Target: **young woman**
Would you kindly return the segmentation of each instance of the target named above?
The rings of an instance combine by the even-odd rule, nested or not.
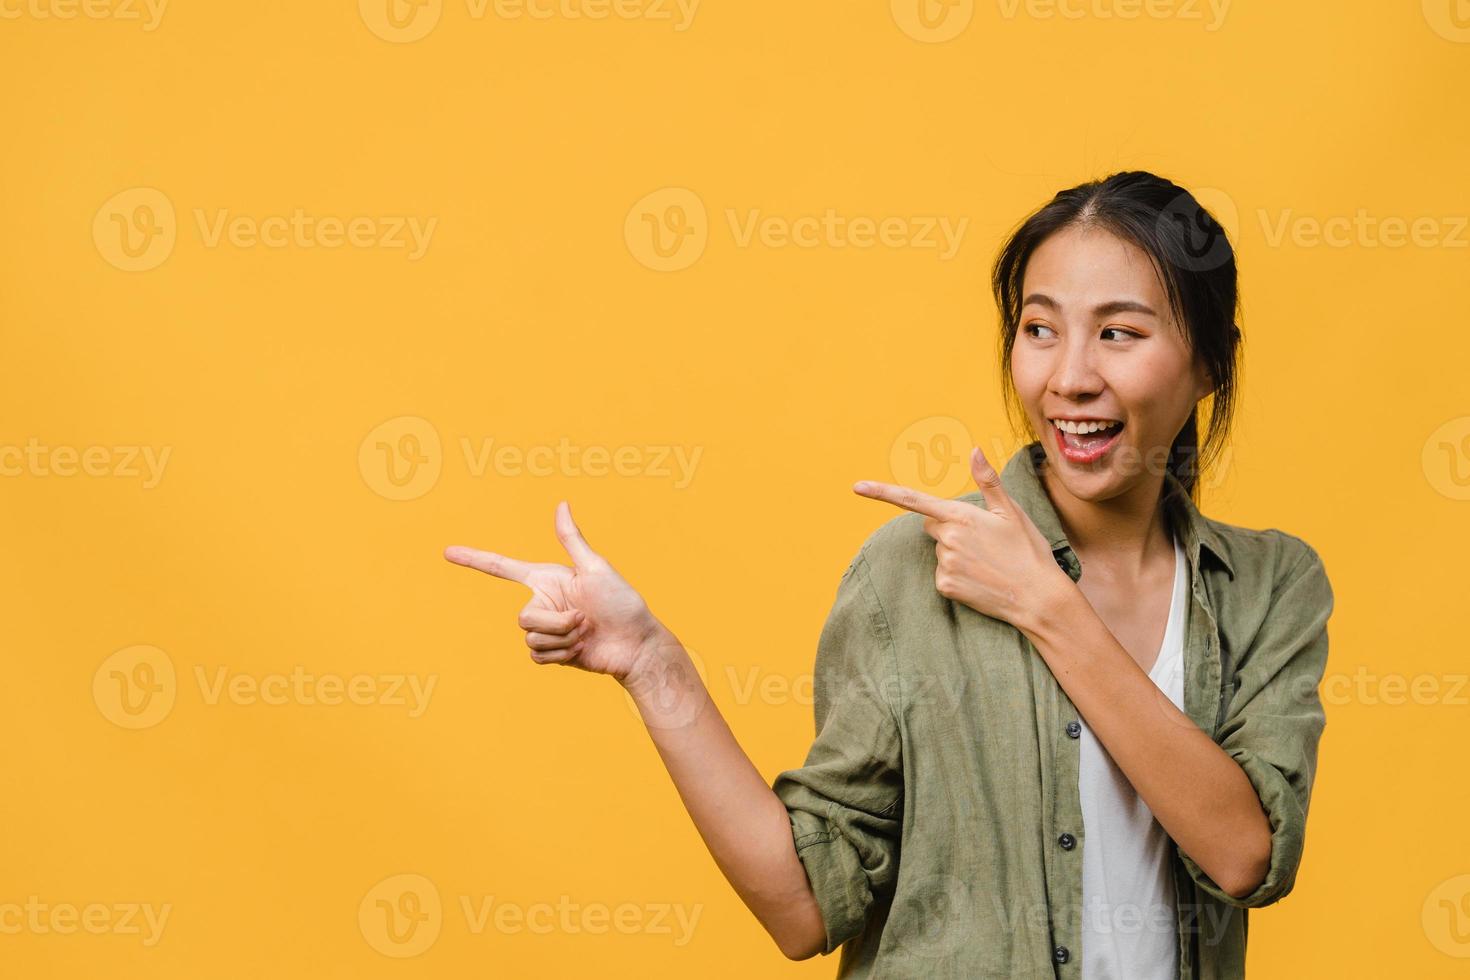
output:
[[[1235,402],[1239,342],[1235,257],[1221,227],[1185,190],[1153,174],[1129,171],[1064,191],[1024,222],[1003,247],[992,274],[1001,323],[1000,372],[1008,409],[1018,411],[1030,441],[997,472],[977,449],[970,460],[978,491],[947,501],[907,488],[862,481],[855,492],[905,508],[870,536],[845,571],[817,649],[814,692],[817,734],[804,765],[767,784],[736,743],[678,640],[579,531],[563,502],[554,523],[572,566],[532,563],[456,546],[447,559],[532,588],[519,620],[534,661],[611,674],[631,693],[690,814],[721,870],[788,958],[841,950],[840,977],[1222,979],[1244,976],[1247,910],[1279,901],[1295,884],[1324,716],[1317,690],[1325,665],[1332,592],[1320,558],[1302,539],[1282,531],[1239,528],[1202,516],[1195,503],[1199,475],[1221,450]],[[1198,409],[1209,400],[1207,437],[1199,441]]]

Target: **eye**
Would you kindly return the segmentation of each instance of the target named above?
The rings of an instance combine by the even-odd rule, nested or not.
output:
[[[1135,339],[1141,337],[1141,335],[1131,331],[1124,330],[1118,327],[1107,327],[1102,330],[1104,334],[1111,332],[1117,333],[1126,338]]]
[[[1051,330],[1051,328],[1043,323],[1033,322],[1025,325],[1023,329],[1024,332],[1031,336],[1036,336],[1036,334],[1032,333],[1033,329],[1040,330]]]

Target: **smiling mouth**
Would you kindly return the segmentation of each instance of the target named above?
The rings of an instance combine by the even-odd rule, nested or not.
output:
[[[1050,426],[1054,433],[1058,447],[1065,459],[1075,463],[1095,463],[1115,445],[1124,426],[1120,420],[1104,419],[1077,421],[1049,419]]]

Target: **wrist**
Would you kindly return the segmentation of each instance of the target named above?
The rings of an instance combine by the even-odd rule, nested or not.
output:
[[[632,666],[619,680],[632,704],[650,729],[681,729],[692,725],[702,714],[710,696],[690,655],[670,631],[659,624],[640,647]]]
[[[617,677],[618,682],[632,693],[634,688],[641,686],[644,678],[667,669],[667,664],[672,660],[675,646],[682,650],[676,637],[655,618],[650,617],[650,621],[639,640],[635,642],[627,671]]]
[[[1021,622],[1014,624],[1036,644],[1063,634],[1076,611],[1076,604],[1086,600],[1077,584],[1064,572],[1057,568],[1055,573],[1048,576],[1045,585],[1038,589]]]

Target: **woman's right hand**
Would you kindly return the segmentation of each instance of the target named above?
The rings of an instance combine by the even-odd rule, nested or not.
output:
[[[536,663],[559,663],[617,677],[634,704],[687,809],[720,869],[788,957],[805,958],[824,948],[823,916],[793,842],[791,818],[781,799],[741,749],[707,691],[695,665],[676,637],[652,615],[642,597],[603,559],[586,544],[563,501],[556,510],[556,535],[572,560],[572,566],[525,562],[463,546],[445,549],[447,560],[528,586],[534,594],[519,616]]]
[[[468,547],[450,546],[443,554],[448,561],[530,587],[533,595],[519,615],[518,623],[526,633],[525,640],[535,663],[558,663],[612,676],[625,684],[640,657],[657,641],[661,626],[639,593],[602,557],[592,550],[573,521],[567,502],[559,503],[555,516],[556,536],[572,560],[572,567],[550,563],[531,563]]]

